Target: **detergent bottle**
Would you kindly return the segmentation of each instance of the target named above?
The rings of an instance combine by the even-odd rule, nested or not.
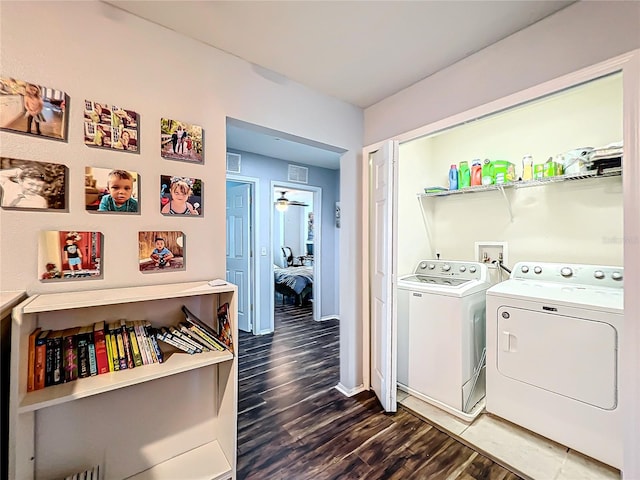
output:
[[[449,190],[458,190],[458,173],[457,168],[455,164],[450,165],[449,176]]]
[[[470,185],[475,186],[482,185],[482,165],[480,159],[475,159],[472,164],[471,173]]]
[[[485,159],[483,163],[482,170],[482,185],[490,185],[494,183],[492,162],[488,159]]]
[[[467,161],[461,161],[459,165],[458,176],[458,188],[461,189],[470,186],[470,171],[469,166]]]
[[[533,180],[533,157],[530,155],[524,155],[522,162],[522,181]]]

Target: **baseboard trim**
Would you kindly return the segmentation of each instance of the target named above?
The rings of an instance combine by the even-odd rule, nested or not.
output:
[[[339,315],[328,315],[326,316],[322,316],[318,321],[320,322],[330,320],[338,320],[339,322],[340,318]]]
[[[351,389],[348,389],[345,387],[340,383],[334,387],[334,388],[344,395],[348,397],[351,397],[361,392],[366,390],[364,386],[365,385],[360,385]]]

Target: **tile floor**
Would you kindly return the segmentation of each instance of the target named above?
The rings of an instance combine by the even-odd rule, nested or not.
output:
[[[417,398],[398,390],[397,395],[398,403],[438,427],[507,468],[525,478],[536,480],[620,480],[619,471],[522,428],[489,414],[482,413],[473,423],[469,424]]]

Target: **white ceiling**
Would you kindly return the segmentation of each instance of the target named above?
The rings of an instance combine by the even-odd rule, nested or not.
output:
[[[498,41],[573,3],[565,0],[463,1],[372,1],[190,1],[104,0],[114,6],[229,53],[256,65],[256,71],[267,69],[323,93],[336,97],[354,105],[365,108]],[[286,153],[293,142],[280,140],[273,156],[292,161],[300,156],[300,151]],[[331,162],[329,168],[337,168],[335,151],[326,160],[317,152],[311,151],[309,161]],[[256,132],[243,134],[235,132],[245,142],[270,143],[264,138],[252,139],[265,133]],[[234,135],[233,131],[229,144],[233,149]],[[250,151],[245,143],[241,149]]]

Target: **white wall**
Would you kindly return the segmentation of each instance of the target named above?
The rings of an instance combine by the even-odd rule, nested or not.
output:
[[[29,294],[176,282],[225,277],[225,141],[227,116],[344,149],[341,189],[351,192],[358,181],[355,170],[362,146],[362,110],[284,79],[270,80],[257,73],[249,63],[99,2],[0,2],[0,73],[66,91],[71,98],[67,107],[70,115],[68,142],[55,142],[1,131],[2,156],[67,164],[69,168],[69,213],[0,211],[0,289],[5,290],[27,290]],[[41,284],[37,279],[37,233],[41,230],[96,230],[104,233],[104,280],[97,280]],[[141,153],[136,155],[87,148],[83,143],[82,110],[84,98],[122,105],[139,112]],[[141,174],[141,215],[92,215],[84,210],[84,167],[89,166],[109,168],[115,165]],[[137,232],[141,230],[175,230],[183,230],[187,236],[187,263],[185,271],[142,275],[137,268]],[[205,186],[205,214],[203,218],[175,218],[162,216],[157,209],[159,174],[178,174],[201,178]],[[161,159],[158,139],[160,118],[166,116],[203,126],[205,133],[205,166]],[[358,294],[356,254],[344,258],[340,281],[343,295],[352,303]],[[362,364],[353,353],[341,350],[341,382],[355,386]],[[347,249],[359,240],[358,221],[344,224],[340,236]],[[342,328],[351,333],[358,317],[357,308],[341,310]],[[359,352],[354,335],[347,333],[343,349]],[[356,202],[344,202],[343,209],[356,217]]]
[[[423,126],[580,69],[640,47],[640,1],[579,1],[551,16],[461,61],[366,109],[364,144],[368,145]]]

